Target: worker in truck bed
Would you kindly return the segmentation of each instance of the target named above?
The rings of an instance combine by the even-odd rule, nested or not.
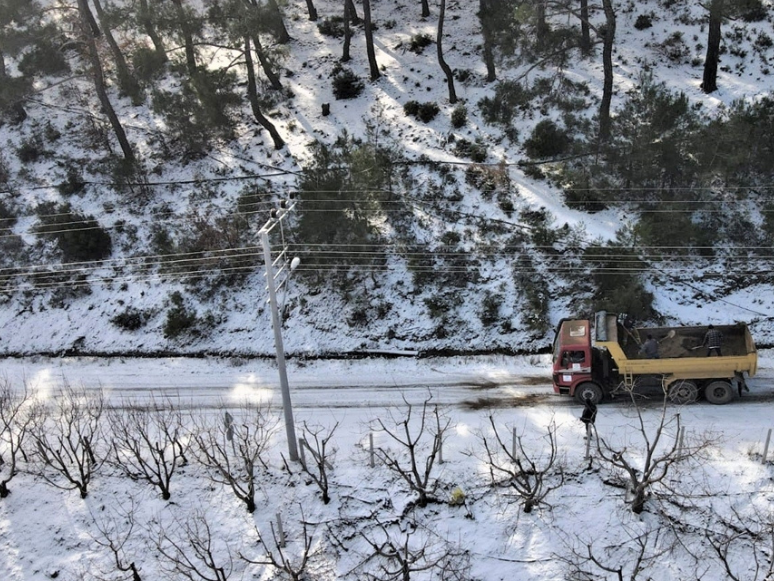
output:
[[[719,330],[715,329],[713,325],[709,325],[703,341],[702,346],[706,345],[708,349],[707,356],[711,356],[715,351],[718,356],[722,356],[721,349],[723,339],[723,335]]]
[[[647,340],[641,345],[640,351],[643,352],[648,359],[656,359],[660,358],[659,351],[659,343],[655,340],[651,334],[647,334]]]

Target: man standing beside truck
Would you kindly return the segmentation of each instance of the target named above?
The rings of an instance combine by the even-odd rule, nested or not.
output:
[[[713,325],[710,324],[702,342],[702,346],[706,345],[708,349],[707,356],[711,356],[715,352],[718,356],[722,356],[721,349],[723,339],[723,335],[719,330],[715,329]]]

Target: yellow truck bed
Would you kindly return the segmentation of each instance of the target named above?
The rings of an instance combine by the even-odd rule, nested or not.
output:
[[[619,323],[614,315],[606,315],[602,330],[599,324],[603,322],[597,319],[596,347],[607,349],[618,368],[619,373],[626,377],[646,374],[651,375],[663,375],[665,387],[677,379],[733,378],[736,373],[745,372],[750,376],[756,375],[757,367],[757,351],[748,327],[743,323],[732,325],[718,325],[714,327],[723,333],[722,356],[707,356],[707,347],[700,347],[708,327],[674,327],[636,328],[628,331]],[[640,344],[646,340],[648,333],[659,342],[660,359],[647,359],[640,351]]]

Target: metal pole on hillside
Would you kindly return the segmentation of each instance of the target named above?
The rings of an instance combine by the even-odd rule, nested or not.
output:
[[[276,276],[274,272],[275,261],[272,260],[269,238],[269,233],[285,216],[292,208],[282,208],[276,214],[272,212],[272,218],[259,230],[263,247],[267,285],[275,341],[276,357],[279,374],[288,444],[289,459],[294,462],[299,460],[290,393],[285,362],[284,348],[281,331],[281,325],[276,296]],[[286,258],[284,248],[277,262],[282,258]]]

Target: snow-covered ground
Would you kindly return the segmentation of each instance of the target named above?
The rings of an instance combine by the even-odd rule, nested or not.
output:
[[[728,563],[737,579],[764,580],[772,564],[774,477],[772,462],[760,463],[765,439],[772,422],[770,408],[774,390],[774,354],[762,351],[759,375],[750,381],[751,393],[723,407],[702,402],[684,407],[669,406],[661,451],[681,437],[673,421],[679,412],[686,449],[700,440],[712,442],[704,455],[673,465],[640,516],[630,512],[618,473],[602,462],[592,447],[592,462],[586,460],[579,406],[572,400],[551,394],[549,357],[474,357],[454,359],[369,359],[353,361],[289,361],[288,372],[298,434],[306,428],[330,437],[330,504],[323,504],[319,489],[288,457],[276,368],[271,361],[215,359],[30,359],[2,361],[3,375],[16,386],[23,380],[45,399],[67,384],[90,391],[101,386],[113,406],[168,397],[193,415],[219,421],[226,409],[239,419],[241,401],[269,404],[278,424],[259,479],[255,514],[249,514],[226,486],[211,482],[195,461],[172,478],[172,499],[167,503],[151,485],[127,479],[106,466],[95,475],[87,498],[52,487],[24,472],[11,481],[12,495],[0,501],[0,579],[12,581],[129,579],[118,573],[99,527],[118,540],[135,524],[121,552],[123,565],[134,562],[142,579],[183,579],[160,553],[156,541],[170,553],[173,541],[197,564],[189,531],[206,523],[210,528],[214,560],[234,580],[285,578],[271,566],[242,560],[264,561],[266,550],[256,541],[260,533],[276,558],[283,553],[296,568],[304,548],[304,525],[311,544],[305,580],[388,579],[396,563],[376,554],[372,545],[388,541],[417,559],[416,569],[452,554],[445,571],[438,566],[410,572],[410,579],[475,579],[485,581],[524,579],[618,579],[588,561],[588,550],[602,565],[622,569],[626,579],[723,581],[730,578],[709,543],[729,543]],[[376,446],[399,454],[402,447],[377,427],[378,420],[391,429],[406,418],[407,402],[413,404],[410,433],[419,433],[420,403],[431,397],[448,425],[442,449],[443,462],[433,465],[434,503],[410,508],[414,497],[407,484],[378,461],[370,467],[370,433]],[[556,487],[531,514],[522,513],[520,500],[505,488],[492,488],[481,435],[491,438],[490,414],[508,448],[515,432],[538,467],[545,465],[550,450],[547,428],[554,426],[558,459],[545,484]],[[598,434],[640,466],[644,440],[635,408],[622,401],[599,406]],[[645,433],[652,439],[662,408],[651,401],[641,410]],[[279,519],[288,539],[281,553],[271,538]],[[590,574],[571,578],[565,558]],[[418,445],[422,462],[430,440],[426,433]],[[642,546],[642,571],[631,574]],[[483,397],[492,407],[476,409]],[[462,505],[450,505],[451,498],[465,499]]]

